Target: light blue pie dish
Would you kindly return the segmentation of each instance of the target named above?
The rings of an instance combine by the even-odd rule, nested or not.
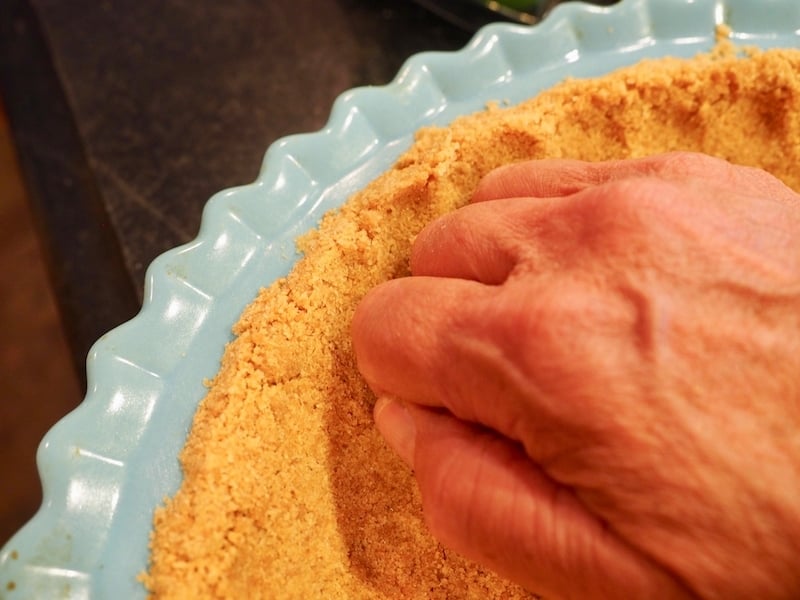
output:
[[[166,253],[153,262],[147,273],[144,307],[134,319],[103,336],[93,347],[87,360],[88,390],[84,403],[54,426],[41,443],[37,459],[45,498],[39,511],[0,551],[0,599],[57,598],[142,598],[147,594],[135,577],[146,568],[153,510],[177,490],[181,480],[178,458],[197,406],[205,394],[203,381],[214,376],[233,324],[260,288],[288,272],[297,257],[293,239],[316,225],[323,213],[339,205],[383,171],[411,144],[413,133],[423,125],[445,125],[456,116],[481,109],[489,100],[514,104],[567,77],[596,76],[647,57],[674,56],[689,57],[713,47],[717,23],[730,25],[735,43],[765,47],[800,47],[800,1],[790,0],[626,0],[607,9],[576,3],[561,5],[535,27],[496,24],[483,28],[465,49],[452,53],[423,53],[410,58],[390,85],[349,90],[335,102],[328,125],[322,131],[288,137],[269,147],[256,183],[216,194],[205,207],[200,233],[194,241]]]

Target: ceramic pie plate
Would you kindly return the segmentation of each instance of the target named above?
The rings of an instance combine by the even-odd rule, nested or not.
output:
[[[479,110],[490,101],[514,104],[568,77],[594,77],[645,58],[668,56],[690,57],[714,46],[716,24],[726,23],[736,43],[764,47],[800,47],[800,2],[792,0],[625,0],[607,9],[575,2],[559,5],[543,22],[531,27],[495,23],[480,30],[466,47],[457,52],[417,54],[408,60],[390,85],[349,90],[336,100],[324,130],[280,139],[267,150],[258,180],[251,184],[218,193],[207,202],[198,238],[157,258],[147,270],[144,306],[136,317],[100,338],[87,359],[88,392],[81,405],[55,425],[42,440],[37,458],[45,498],[37,514],[0,550],[0,599],[43,598],[144,598],[146,593],[135,577],[146,568],[153,510],[178,489],[182,478],[178,458],[197,407],[206,392],[203,381],[214,376],[233,324],[261,287],[288,273],[297,257],[293,239],[316,225],[321,216],[387,169],[411,143],[414,132],[423,125],[447,125],[454,117]]]

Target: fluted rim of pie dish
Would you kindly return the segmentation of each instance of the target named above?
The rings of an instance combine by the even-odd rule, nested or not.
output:
[[[297,257],[293,239],[316,225],[322,215],[384,171],[411,145],[415,130],[427,125],[445,125],[457,116],[479,110],[489,102],[512,105],[566,78],[597,76],[645,58],[668,56],[690,57],[714,46],[716,25],[728,24],[734,42],[766,48],[800,46],[800,4],[793,0],[626,0],[606,8],[574,2],[560,5],[535,27],[494,23],[481,29],[466,47],[456,52],[428,52],[411,56],[388,86],[353,88],[335,100],[327,126],[316,132],[286,137],[269,146],[256,182],[215,194],[205,206],[197,239],[161,255],[147,269],[143,307],[136,317],[98,339],[87,358],[88,391],[83,402],[45,435],[36,457],[45,496],[38,513],[0,550],[0,596],[10,599],[36,597],[144,597],[146,593],[136,576],[147,568],[148,542],[154,509],[177,490],[182,479],[178,459],[197,406],[205,394],[204,381],[214,376],[235,321],[261,288],[287,273]]]

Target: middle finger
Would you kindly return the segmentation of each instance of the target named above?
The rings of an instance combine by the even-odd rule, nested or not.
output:
[[[565,203],[564,199],[550,199],[511,198],[469,205],[443,216],[426,227],[416,238],[411,255],[411,271],[413,275],[456,278],[476,281],[489,285],[501,285],[524,255],[529,254],[540,223],[547,215],[554,216],[556,205]]]

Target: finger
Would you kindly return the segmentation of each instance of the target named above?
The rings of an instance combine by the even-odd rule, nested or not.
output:
[[[482,178],[472,198],[472,203],[477,203],[506,198],[534,197],[538,198],[567,196],[587,188],[607,181],[610,164],[606,163],[592,163],[568,159],[545,159],[510,164],[495,169]]]
[[[376,395],[394,397],[409,403],[444,408],[462,420],[481,424],[525,445],[529,456],[546,462],[574,443],[574,437],[597,427],[598,422],[613,423],[614,419],[606,405],[585,407],[595,388],[603,390],[610,377],[608,367],[614,360],[595,339],[599,336],[615,336],[628,327],[629,309],[600,302],[591,289],[579,282],[551,282],[541,288],[526,288],[524,303],[504,293],[503,288],[457,279],[413,277],[390,281],[372,290],[358,306],[352,323],[352,337],[358,368]],[[563,401],[564,394],[569,393],[570,402]]]
[[[452,343],[451,339],[458,336],[472,306],[487,296],[487,286],[470,281],[421,277],[409,277],[386,282],[371,290],[357,306],[351,326],[353,345],[359,370],[376,394],[397,397],[408,401],[437,406],[446,406],[446,397],[452,390],[450,382],[452,369],[459,369],[458,360],[448,351]]]
[[[536,244],[531,234],[535,227],[535,222],[544,218],[552,209],[552,202],[543,199],[534,206],[526,199],[509,199],[487,203],[473,204],[437,219],[420,232],[413,245],[411,257],[411,272],[416,275],[470,279],[490,285],[496,285],[504,282],[524,253],[530,254]]]
[[[679,583],[664,570],[633,550],[585,509],[570,491],[552,482],[532,463],[516,445],[492,433],[464,423],[447,414],[412,406],[407,410],[411,417],[384,426],[413,427],[413,432],[403,434],[414,439],[412,447],[415,474],[420,487],[426,521],[434,536],[446,546],[547,598],[689,598]]]
[[[664,211],[697,210],[696,206],[681,200],[689,192],[673,182],[650,177],[600,183],[566,197],[546,198],[508,198],[468,205],[433,222],[419,234],[412,248],[411,270],[414,275],[470,279],[491,285],[502,284],[516,268],[524,263],[524,270],[538,274],[562,271],[572,266],[579,257],[591,256],[595,250],[607,251],[611,248],[595,248],[618,234],[628,237],[642,230],[644,224]]]
[[[473,202],[482,202],[502,198],[525,197],[555,197],[571,195],[585,189],[611,181],[635,177],[655,177],[671,180],[701,179],[740,193],[750,193],[798,205],[798,196],[779,179],[760,169],[732,164],[725,160],[698,153],[673,152],[636,159],[592,162],[558,159],[521,162],[502,167],[491,172],[482,179],[473,197]]]
[[[409,468],[413,469],[415,448],[416,429],[408,407],[402,402],[386,397],[382,397],[377,400],[373,410],[374,420],[379,431],[390,447],[406,464]]]
[[[359,370],[376,395],[395,397],[408,402],[444,408],[463,419],[481,423],[516,439],[523,434],[518,428],[529,420],[521,413],[528,390],[515,387],[515,375],[501,372],[510,367],[496,349],[471,331],[475,322],[480,322],[496,296],[495,288],[466,280],[411,277],[385,283],[372,290],[357,307],[352,324],[352,340]]]

